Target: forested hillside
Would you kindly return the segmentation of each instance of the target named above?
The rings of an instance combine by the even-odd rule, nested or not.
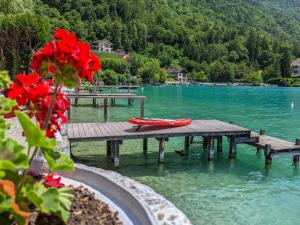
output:
[[[90,42],[97,39],[107,38],[113,42],[116,48],[123,48],[127,51],[139,53],[133,58],[146,57],[151,58],[163,68],[180,66],[185,67],[191,72],[192,78],[198,81],[218,81],[251,80],[259,82],[262,78],[266,81],[275,77],[287,77],[291,76],[290,61],[300,55],[299,39],[300,35],[300,2],[291,0],[233,0],[229,1],[223,0],[38,0],[34,11],[36,15],[44,18],[46,16],[53,27],[65,27],[74,32],[82,39]],[[131,75],[138,75],[136,70],[131,70]],[[151,77],[148,81],[156,81]]]

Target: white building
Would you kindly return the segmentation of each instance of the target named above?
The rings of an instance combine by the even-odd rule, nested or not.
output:
[[[299,58],[295,60],[291,63],[292,71],[293,69],[292,76],[293,77],[300,77],[300,58]]]
[[[186,83],[188,80],[188,71],[184,68],[168,68],[168,70],[167,71],[170,76],[174,77],[178,81],[182,83]]]
[[[108,53],[112,52],[113,48],[113,45],[109,40],[105,39],[101,39],[103,40],[98,40],[93,42],[92,45],[92,49],[95,50],[103,52],[110,52]]]

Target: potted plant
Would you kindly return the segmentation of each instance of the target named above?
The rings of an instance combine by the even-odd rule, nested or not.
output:
[[[53,39],[34,54],[31,66],[33,73],[28,75],[22,74],[17,75],[15,80],[12,84],[6,72],[0,72],[0,89],[4,90],[4,96],[0,96],[0,218],[1,224],[28,224],[32,212],[37,212],[54,215],[66,223],[69,219],[72,196],[72,189],[63,185],[60,181],[60,177],[54,176],[55,170],[73,170],[73,162],[68,156],[56,150],[56,143],[53,135],[60,130],[62,124],[68,122],[64,114],[69,107],[66,97],[60,90],[62,86],[73,88],[79,85],[84,78],[92,81],[94,72],[98,71],[101,67],[99,58],[90,52],[90,48],[87,44],[78,40],[74,34],[62,29],[56,29]],[[16,116],[22,127],[28,145],[26,149],[15,141],[5,136],[6,131],[10,128],[4,118]],[[39,152],[48,163],[48,174],[34,173],[28,169]]]

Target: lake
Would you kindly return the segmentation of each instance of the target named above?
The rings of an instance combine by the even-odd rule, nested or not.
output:
[[[214,162],[207,162],[207,152],[198,144],[191,145],[189,157],[180,156],[173,151],[182,150],[184,145],[184,138],[171,138],[166,144],[165,162],[162,166],[157,164],[158,154],[158,144],[156,140],[149,140],[148,158],[144,157],[142,149],[142,140],[125,141],[121,147],[120,156],[120,168],[115,171],[148,185],[171,201],[188,216],[192,223],[196,225],[209,224],[228,225],[239,224],[290,225],[299,224],[300,202],[300,170],[292,164],[292,157],[274,158],[271,170],[264,169],[264,153],[256,154],[256,148],[245,145],[238,145],[236,160],[228,160],[228,144],[224,138],[223,149],[223,155],[216,155]],[[146,86],[142,89],[138,89],[138,94],[146,95],[145,106],[145,117],[168,118],[217,119],[225,121],[233,120],[235,124],[255,130],[265,129],[267,134],[292,141],[300,137],[300,88],[254,87],[181,86]],[[91,142],[89,143],[79,143],[72,150],[78,160],[88,165],[109,169],[113,169],[106,161],[105,142]],[[98,108],[91,108],[91,99],[82,101],[80,107],[72,108],[72,117],[71,122],[96,122],[103,121],[103,110]],[[125,121],[128,117],[139,117],[139,101],[135,102],[134,107],[128,108],[126,100],[116,100],[117,107],[109,108],[109,121]],[[290,108],[293,101],[294,109]]]

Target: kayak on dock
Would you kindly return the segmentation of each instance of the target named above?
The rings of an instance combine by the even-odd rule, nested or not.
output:
[[[193,119],[188,118],[180,119],[171,120],[173,119],[166,119],[148,118],[129,118],[128,121],[129,123],[141,126],[143,125],[148,126],[167,127],[176,127],[185,126],[191,124],[192,120]]]

